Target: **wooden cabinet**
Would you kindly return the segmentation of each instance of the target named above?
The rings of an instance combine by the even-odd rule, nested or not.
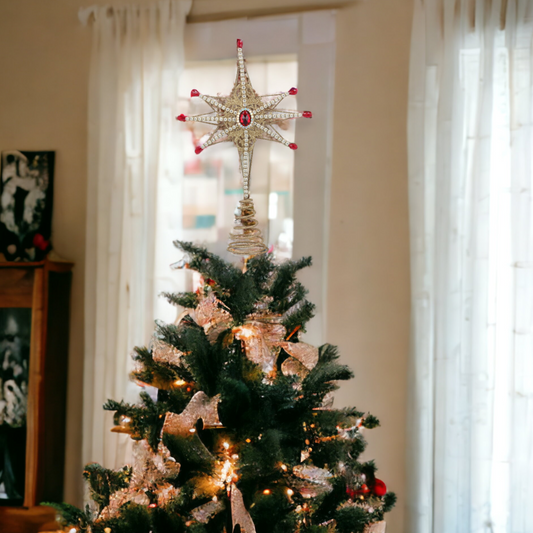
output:
[[[34,263],[0,263],[0,374],[2,390],[0,394],[0,431],[4,431],[4,450],[0,450],[0,529],[3,533],[35,531],[36,515],[50,519],[50,511],[32,509],[43,501],[63,501],[67,370],[68,356],[71,272],[72,263],[46,260]],[[24,395],[28,401],[24,407]]]

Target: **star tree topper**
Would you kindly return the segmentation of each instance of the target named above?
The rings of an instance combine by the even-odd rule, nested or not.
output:
[[[194,88],[191,92],[191,97],[199,97],[207,103],[213,111],[209,113],[193,116],[178,115],[177,119],[181,121],[197,121],[217,126],[204,143],[196,147],[195,151],[198,155],[206,148],[214,144],[227,141],[233,142],[239,153],[243,178],[243,190],[245,199],[249,199],[249,184],[253,150],[256,140],[261,139],[280,143],[296,151],[297,145],[286,140],[271,126],[280,124],[282,120],[298,118],[312,118],[312,113],[308,111],[300,111],[276,109],[277,105],[288,96],[297,94],[297,88],[292,88],[287,92],[271,95],[259,96],[253,88],[247,71],[243,54],[243,40],[237,39],[237,76],[231,93],[227,96],[214,96],[204,95]]]

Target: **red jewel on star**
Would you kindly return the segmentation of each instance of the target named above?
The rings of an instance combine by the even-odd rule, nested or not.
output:
[[[239,120],[240,124],[244,127],[248,127],[251,123],[252,119],[250,112],[248,110],[243,110],[240,114],[239,116]]]
[[[297,150],[298,148],[297,144],[293,143],[290,143],[289,146],[289,148],[293,150]]]
[[[195,154],[200,154],[203,150],[203,148],[201,146],[197,146],[195,149]]]
[[[312,118],[312,112],[310,111],[304,111],[303,114],[302,114],[304,118]]]
[[[241,48],[242,50],[243,45],[243,41],[241,39],[237,39],[237,48]]]
[[[182,114],[181,114],[175,118],[179,121],[184,121],[182,122],[186,121],[186,115]]]
[[[291,95],[296,95],[298,93],[298,89],[294,87],[293,87],[287,92]]]
[[[200,96],[200,92],[198,90],[194,89],[192,90],[191,91],[191,97],[198,97]]]

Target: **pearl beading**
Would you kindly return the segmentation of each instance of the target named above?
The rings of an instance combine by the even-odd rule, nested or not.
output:
[[[244,63],[242,48],[238,48],[238,62],[239,72],[241,84],[241,92],[242,96],[243,106],[246,106],[246,83],[247,75]]]
[[[272,114],[256,115],[257,120],[258,119],[278,119],[297,118],[301,118],[303,117],[303,113],[270,113]]]
[[[288,147],[290,143],[275,131],[269,128],[263,126],[259,124],[256,124],[256,128],[257,127],[265,133],[273,138]]]

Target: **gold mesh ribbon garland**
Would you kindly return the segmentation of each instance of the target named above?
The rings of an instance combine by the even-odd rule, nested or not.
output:
[[[232,329],[236,339],[242,340],[247,358],[261,367],[262,371],[266,374],[270,373],[274,370],[276,362],[280,349],[277,345],[284,337],[286,333],[285,327],[275,321],[271,322],[264,320],[252,320],[247,322],[242,326],[238,326]]]
[[[179,494],[179,490],[168,482],[168,478],[175,478],[179,474],[180,466],[172,457],[168,449],[160,442],[156,454],[152,450],[145,439],[134,443],[132,448],[134,461],[131,479],[127,488],[122,489],[110,495],[109,504],[102,510],[97,521],[107,520],[118,517],[122,506],[129,502],[150,507],[163,507]],[[149,496],[149,492],[152,496],[152,501]]]
[[[188,310],[188,314],[192,317],[197,324],[203,328],[210,342],[214,343],[221,332],[230,327],[232,320],[231,314],[219,306],[223,305],[216,297],[214,293],[211,293],[207,296],[202,298],[196,308],[192,310]]]
[[[220,401],[220,394],[210,398],[203,391],[199,391],[194,395],[185,409],[179,414],[168,412],[166,415],[163,427],[163,432],[178,436],[186,437],[195,432],[196,423],[201,419],[203,428],[221,428],[222,426],[218,414],[218,405]]]
[[[237,525],[239,525],[241,533],[256,533],[255,525],[248,511],[245,507],[242,494],[235,484],[231,484],[231,488],[230,497],[233,531],[235,531]]]

